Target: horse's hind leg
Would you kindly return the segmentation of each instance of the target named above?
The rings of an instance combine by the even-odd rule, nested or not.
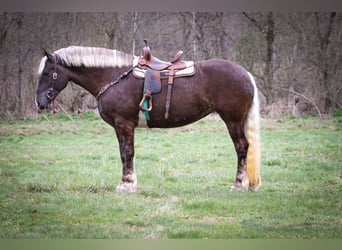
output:
[[[235,183],[231,188],[232,191],[243,191],[248,189],[249,185],[249,181],[246,169],[247,167],[247,159],[248,145],[249,145],[244,133],[243,125],[239,122],[226,122],[229,132],[236,150],[238,160],[237,169],[237,173]]]

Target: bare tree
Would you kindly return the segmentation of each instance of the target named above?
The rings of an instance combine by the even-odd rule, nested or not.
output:
[[[3,46],[3,42],[4,42],[7,36],[8,32],[9,29],[12,24],[15,20],[15,19],[8,15],[10,14],[7,13],[0,13],[0,50],[1,50]]]
[[[23,105],[23,94],[24,88],[23,83],[24,75],[23,77],[24,71],[24,54],[25,54],[24,50],[23,27],[23,19],[24,15],[23,13],[19,13],[15,16],[15,20],[17,27],[17,49],[18,67],[18,71],[17,75],[18,79],[18,91],[19,117],[22,118],[24,117]]]
[[[197,54],[195,55],[200,59],[207,59],[215,57],[225,57],[225,51],[227,51],[227,44],[226,40],[228,35],[223,19],[224,19],[225,14],[221,12],[214,13],[210,12],[209,13],[205,12],[205,13],[200,12],[193,15],[195,34],[195,42]]]
[[[292,28],[298,35],[300,47],[300,52],[303,58],[301,62],[305,67],[311,71],[311,79],[307,79],[307,84],[311,87],[311,91],[315,97],[316,101],[325,113],[329,112],[334,108],[341,108],[342,106],[341,100],[342,92],[342,87],[341,83],[342,77],[342,41],[342,17],[341,13],[330,12],[332,13],[309,13],[291,16],[291,21],[289,22]]]
[[[333,77],[336,72],[337,67],[341,66],[342,60],[341,53],[340,49],[336,51],[332,46],[332,38],[334,30],[337,28],[337,17],[336,12],[326,13],[318,13],[314,13],[315,17],[315,22],[318,40],[319,44],[316,62],[317,69],[319,70],[324,92],[325,92],[324,103],[324,109],[326,112],[331,111],[330,109],[337,106],[335,105],[342,106],[339,104],[339,100],[335,99],[335,95],[336,89],[334,88],[336,85],[332,83]]]
[[[182,49],[185,53],[185,56],[187,56],[193,60],[197,61],[197,49],[196,32],[196,17],[197,13],[195,12],[181,12],[177,14],[177,15],[182,31],[183,35],[182,40]]]
[[[266,98],[269,105],[275,102],[281,102],[289,107],[298,99],[307,101],[314,109],[329,112],[333,108],[342,108],[342,41],[342,13],[292,13],[288,14],[272,13],[228,13],[184,12],[178,13],[136,12],[114,13],[67,13],[0,13],[0,116],[5,117],[26,117],[35,113],[34,96],[38,81],[36,73],[41,55],[41,47],[53,51],[60,48],[74,45],[85,46],[105,46],[129,53],[139,54],[144,39],[148,39],[155,55],[164,59],[172,58],[179,48],[185,51],[183,60],[200,60],[218,57],[230,59],[243,65],[256,76],[260,90]],[[88,101],[92,98],[85,98],[84,91],[72,83],[57,99],[65,110],[78,110],[78,107],[96,106],[96,101]],[[90,105],[84,105],[86,99]]]
[[[133,14],[133,32],[132,37],[133,35],[132,48],[132,54],[135,55],[136,45],[136,37],[138,26],[138,14],[139,13],[135,12]]]
[[[275,100],[276,93],[275,90],[275,72],[277,68],[275,60],[276,60],[275,39],[276,35],[275,26],[274,14],[271,12],[263,14],[258,14],[256,18],[253,14],[249,14],[245,12],[241,12],[256,28],[263,36],[265,38],[266,44],[265,66],[264,71],[264,77],[260,78],[263,80],[263,86],[261,89],[266,98],[267,104],[272,104]]]

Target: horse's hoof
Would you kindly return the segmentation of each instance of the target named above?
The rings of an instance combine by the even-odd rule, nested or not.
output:
[[[250,186],[249,185],[249,190],[254,192],[258,192],[259,190],[259,185],[257,186],[252,186],[254,187]]]
[[[116,187],[116,191],[119,192],[135,192],[136,190],[136,185],[133,183],[122,182]]]
[[[230,191],[233,192],[243,192],[248,190],[248,186],[242,185],[240,184],[242,183],[237,184],[236,182],[233,186],[232,184]]]

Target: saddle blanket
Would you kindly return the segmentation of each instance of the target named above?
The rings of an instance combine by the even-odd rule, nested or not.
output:
[[[185,61],[186,67],[186,68],[179,70],[175,70],[175,77],[191,76],[195,74],[194,63],[193,61]],[[138,65],[138,61],[139,57],[135,57],[133,63],[134,71],[133,69],[133,74],[136,78],[140,78],[141,79],[145,78],[146,69],[142,69],[138,67],[135,67],[136,66]],[[169,70],[164,70],[160,72],[161,79],[162,78],[168,78],[169,74]]]

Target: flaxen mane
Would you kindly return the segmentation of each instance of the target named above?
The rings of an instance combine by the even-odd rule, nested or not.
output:
[[[133,55],[126,54],[120,51],[108,49],[104,48],[92,47],[70,46],[72,47],[63,48],[55,51],[54,53],[57,54],[62,64],[67,66],[71,66],[98,67],[102,68],[107,67],[117,67],[128,66],[132,65],[133,59]],[[47,58],[43,57],[40,63],[38,74],[40,75],[44,68]]]

